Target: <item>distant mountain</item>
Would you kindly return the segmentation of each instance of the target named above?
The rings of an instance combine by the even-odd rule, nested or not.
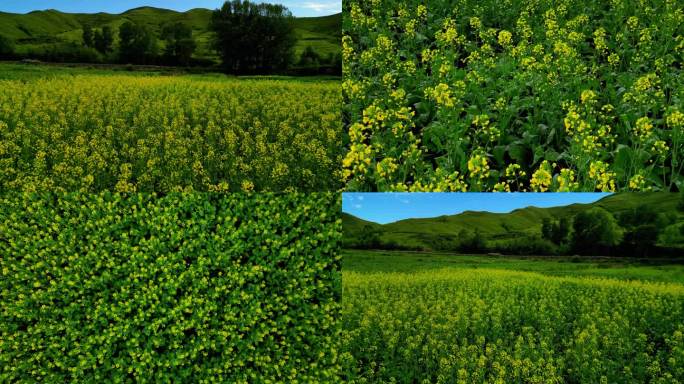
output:
[[[428,248],[435,238],[457,236],[462,230],[477,231],[490,241],[540,234],[543,218],[558,219],[562,217],[571,217],[584,210],[594,207],[601,207],[616,215],[624,211],[632,209],[641,204],[647,204],[653,207],[659,212],[677,212],[677,206],[680,200],[680,195],[671,193],[622,193],[608,196],[591,204],[574,204],[566,206],[546,208],[528,207],[515,210],[509,213],[494,213],[483,211],[468,211],[453,215],[449,215],[432,218],[407,219],[383,225],[364,221],[352,215],[343,214],[344,237],[348,239],[356,237],[361,222],[377,231],[381,241],[418,248]]]
[[[191,27],[199,44],[198,57],[215,57],[210,47],[211,33],[208,29],[212,10],[199,8],[183,12],[151,7],[139,7],[119,14],[99,13],[92,14],[74,13],[65,13],[54,10],[35,11],[27,14],[16,14],[0,12],[0,34],[15,40],[19,52],[61,42],[81,41],[83,26],[88,25],[95,29],[100,29],[107,24],[117,31],[120,25],[128,21],[146,25],[158,33],[164,24],[182,21]],[[296,48],[298,54],[309,45],[322,55],[341,52],[341,43],[342,15],[339,13],[332,16],[299,18],[295,18],[295,28],[299,39]]]

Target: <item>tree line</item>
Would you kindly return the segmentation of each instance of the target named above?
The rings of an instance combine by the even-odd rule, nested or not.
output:
[[[212,48],[218,53],[223,70],[232,73],[267,73],[285,70],[296,65],[307,68],[332,67],[341,72],[341,54],[323,57],[309,46],[297,59],[294,50],[297,39],[293,24],[294,19],[290,11],[282,5],[261,3],[239,0],[226,2],[212,13],[209,30],[213,32]],[[62,42],[43,48],[30,50],[21,53],[17,52],[15,44],[11,39],[0,35],[0,59],[13,59],[30,58],[55,62],[67,62],[141,64],[185,66],[211,66],[215,63],[209,59],[199,59],[194,57],[198,44],[190,26],[182,22],[168,23],[160,26],[158,33],[148,25],[126,21],[117,30],[107,25],[96,29],[89,25],[83,25],[81,42]]]
[[[382,238],[382,231],[368,225],[355,236],[344,235],[343,246],[347,248],[399,250],[421,250],[444,251],[473,254],[496,253],[511,255],[533,255],[550,256],[573,255],[600,256],[617,256],[647,258],[662,256],[678,256],[684,244],[684,223],[679,223],[675,212],[659,212],[652,206],[644,204],[614,215],[601,207],[594,207],[580,212],[573,216],[542,219],[540,232],[536,234],[522,233],[514,233],[508,224],[501,224],[510,236],[505,239],[488,238],[479,231],[464,229],[455,235],[422,235],[420,245],[413,245],[406,241],[388,241]],[[684,198],[677,207],[679,211],[684,213]]]

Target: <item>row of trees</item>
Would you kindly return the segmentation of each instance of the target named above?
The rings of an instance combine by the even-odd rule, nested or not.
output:
[[[168,24],[163,26],[159,37],[147,26],[128,21],[120,26],[118,33],[119,40],[118,51],[115,55],[115,59],[122,63],[147,64],[189,65],[197,46],[192,34],[192,29],[186,24],[179,22]],[[93,30],[89,25],[83,28],[83,46],[95,49],[101,54],[107,56],[114,52],[114,34],[110,26],[105,26],[99,30]],[[166,44],[160,56],[159,38]]]
[[[672,213],[659,213],[651,205],[640,205],[635,208],[622,212],[615,216],[603,208],[595,207],[576,214],[571,222],[568,218],[562,218],[558,220],[544,219],[541,234],[542,238],[558,246],[560,253],[574,253],[586,255],[610,255],[648,257],[660,252],[659,241],[669,245],[679,242],[678,237],[684,236],[684,226],[676,226],[676,215]]]

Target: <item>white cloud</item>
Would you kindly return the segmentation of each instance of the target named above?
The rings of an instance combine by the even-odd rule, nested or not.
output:
[[[355,203],[354,208],[359,209],[363,208],[362,207],[362,205],[360,204],[356,204]]]
[[[341,2],[305,2],[300,6],[305,9],[309,9],[319,13],[328,12],[336,12],[341,10]]]

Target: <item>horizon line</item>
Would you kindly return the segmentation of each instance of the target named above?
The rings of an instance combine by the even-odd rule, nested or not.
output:
[[[457,216],[468,213],[485,213],[497,215],[504,215],[512,213],[516,211],[530,208],[547,209],[563,207],[566,207],[574,205],[589,205],[594,203],[570,203],[572,204],[544,207],[540,207],[533,205],[529,205],[524,207],[516,208],[506,212],[495,212],[483,210],[467,210],[460,212],[452,214],[445,214],[436,216],[422,217],[409,217],[385,223],[380,223],[369,219],[365,219],[357,216],[347,211],[342,210],[342,212],[361,220],[369,222],[380,225],[387,225],[396,223],[407,220],[432,219],[443,217]],[[596,201],[600,201],[600,199]]]
[[[381,225],[387,225],[408,220],[417,220],[424,219],[428,220],[443,217],[459,216],[468,213],[485,213],[497,215],[503,215],[510,214],[516,211],[533,208],[542,209],[548,209],[573,206],[574,205],[591,205],[615,193],[576,193],[582,195],[595,195],[600,197],[591,201],[576,201],[565,204],[562,202],[557,202],[553,205],[546,205],[542,202],[528,202],[527,205],[498,210],[496,208],[489,210],[467,209],[459,211],[458,205],[452,208],[456,211],[439,214],[430,214],[430,212],[406,212],[412,216],[402,217],[398,215],[392,215],[396,217],[378,217],[377,212],[368,212],[368,218],[364,217],[364,211],[367,210],[356,205],[354,200],[357,195],[365,195],[361,193],[348,192],[343,194],[342,212],[359,219],[371,223]],[[528,195],[533,195],[536,193],[524,192],[514,192],[511,194]],[[395,195],[399,196],[404,193],[381,193],[378,195]],[[411,193],[409,195],[429,195],[432,193]],[[402,206],[397,202],[397,207]],[[445,210],[450,208],[445,206]],[[364,205],[368,203],[364,201]],[[438,195],[441,193],[434,193]]]
[[[183,11],[174,9],[151,6],[141,6],[128,9],[119,13],[112,13],[103,11],[97,12],[72,12],[60,10],[55,8],[37,9],[21,13],[22,12],[10,12],[0,9],[0,13],[12,15],[29,15],[38,12],[48,12],[53,11],[65,14],[97,15],[99,14],[116,15],[122,15],[128,12],[140,9],[153,9],[178,13],[186,13],[193,10],[204,10],[213,11],[219,8],[213,8],[197,7],[189,8]],[[315,18],[331,16],[343,13],[341,12],[337,12],[326,14],[322,14],[318,16],[299,16],[291,15],[295,18]]]

